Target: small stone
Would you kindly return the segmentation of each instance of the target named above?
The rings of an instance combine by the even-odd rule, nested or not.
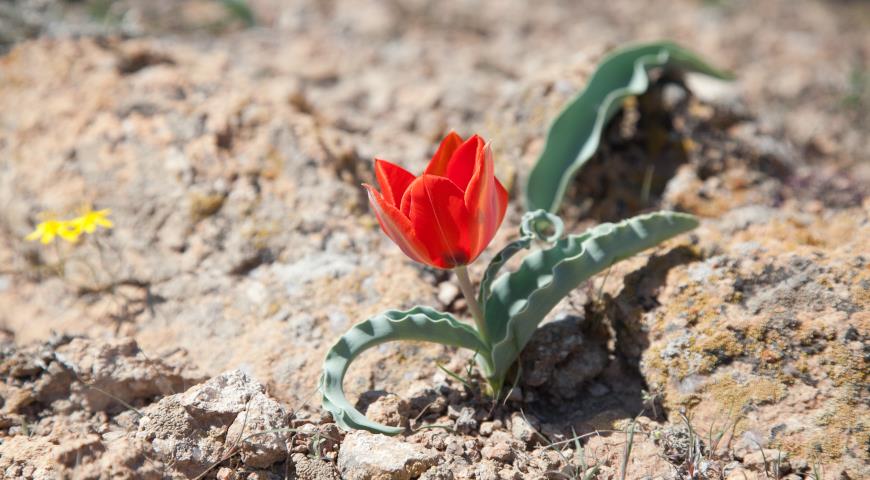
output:
[[[685,89],[678,85],[674,84],[668,84],[663,88],[662,97],[663,106],[668,110],[673,110],[688,97],[687,93]]]
[[[233,469],[226,467],[221,467],[218,471],[216,475],[216,480],[236,480],[238,477],[236,473]]]
[[[416,444],[406,443],[391,437],[376,435],[361,431],[355,431],[348,434],[341,446],[338,457],[338,468],[343,478],[349,480],[391,479],[396,480],[407,480],[417,477],[437,463],[439,456],[437,452],[422,447]]]
[[[473,463],[481,461],[482,456],[478,441],[472,438],[465,441],[463,445],[466,458]]]
[[[787,453],[776,449],[764,449],[751,452],[744,456],[743,461],[744,465],[755,470],[762,471],[772,468],[778,464],[780,473],[786,473],[791,471],[791,467],[789,462]],[[765,460],[767,464],[765,467]]]
[[[451,305],[458,296],[460,292],[458,286],[451,282],[443,282],[439,284],[437,298],[442,305],[447,306]]]
[[[394,394],[389,394],[379,398],[370,404],[366,411],[366,416],[372,420],[382,424],[397,427],[404,427],[408,420],[410,408],[408,402]]]
[[[511,463],[513,459],[514,455],[510,445],[506,442],[500,442],[498,443],[485,445],[481,451],[481,453],[484,458],[494,460],[503,463]]]
[[[72,468],[77,462],[81,462],[83,458],[93,457],[103,452],[105,448],[99,436],[94,434],[90,434],[84,437],[66,442],[53,450],[54,459],[59,463]]]
[[[447,406],[446,398],[428,384],[424,382],[416,382],[410,386],[403,396],[408,399],[411,415],[427,414],[431,413],[440,414],[446,410]]]
[[[222,374],[187,390],[181,397],[180,402],[192,415],[229,415],[234,419],[237,414],[245,409],[247,402],[257,394],[265,391],[264,387],[246,373],[240,370],[234,370]]]
[[[494,423],[490,421],[485,421],[480,424],[479,433],[483,436],[488,436],[492,434],[494,427]]]
[[[470,433],[478,429],[478,421],[474,418],[475,414],[475,410],[470,407],[463,407],[460,411],[453,427],[460,433]]]
[[[247,404],[246,410],[239,413],[227,432],[226,438],[234,441],[241,440],[240,451],[241,459],[247,466],[255,468],[267,468],[287,457],[287,448],[288,432],[278,432],[252,436],[253,433],[275,430],[287,427],[287,412],[282,406],[262,393],[257,393]]]
[[[758,480],[758,475],[751,471],[746,470],[742,468],[738,468],[733,470],[727,475],[726,480]]]
[[[321,454],[336,452],[338,450],[343,434],[339,427],[333,423],[321,425],[319,429],[319,434],[323,440],[320,446],[321,448]]]
[[[246,480],[279,480],[281,477],[278,475],[268,471],[260,470],[249,473],[246,477]]]
[[[499,476],[498,471],[495,465],[485,462],[481,462],[475,469],[475,478],[479,480],[499,480]]]
[[[514,413],[511,418],[511,432],[514,437],[515,438],[530,446],[540,442],[541,436],[531,422],[532,422],[534,417],[524,415],[520,413]]]
[[[455,477],[452,469],[452,465],[446,463],[438,465],[432,467],[423,474],[420,478],[420,480],[454,480]]]
[[[498,473],[500,480],[522,480],[523,476],[520,472],[513,468],[502,468]]]
[[[558,471],[562,465],[563,460],[559,453],[553,450],[547,449],[545,450],[540,450],[535,452],[535,460],[541,470],[546,471]]]
[[[339,480],[339,476],[333,464],[325,460],[310,457],[304,454],[298,453],[294,453],[291,458],[295,471],[297,480]]]
[[[454,439],[450,439],[447,443],[445,450],[446,453],[453,456],[460,456],[464,455],[464,451],[463,446],[460,442]]]

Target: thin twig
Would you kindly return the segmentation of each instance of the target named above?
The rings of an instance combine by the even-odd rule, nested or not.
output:
[[[600,286],[599,289],[596,300],[596,303],[600,303],[601,298],[603,293],[603,290],[612,268],[612,264],[611,266],[609,266],[607,270]]]

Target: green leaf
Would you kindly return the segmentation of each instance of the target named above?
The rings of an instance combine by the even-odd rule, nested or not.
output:
[[[562,235],[565,226],[560,218],[543,210],[527,212],[523,215],[520,228],[520,238],[508,244],[493,257],[482,278],[478,296],[478,303],[485,305],[486,300],[490,295],[490,285],[503,266],[519,251],[530,248],[532,240],[536,239],[550,243],[555,243]],[[548,228],[552,228],[552,232],[546,232]]]
[[[556,212],[569,185],[578,171],[598,148],[603,128],[621,107],[623,98],[644,93],[648,87],[649,82],[647,70],[656,67],[672,67],[701,73],[721,79],[732,79],[730,74],[713,68],[691,52],[671,42],[658,42],[631,46],[617,51],[609,55],[600,63],[583,92],[569,103],[550,126],[544,150],[529,175],[526,187],[527,206],[529,210],[540,209]]]
[[[488,366],[489,350],[472,327],[458,321],[448,314],[426,307],[418,306],[406,311],[389,310],[357,324],[340,338],[327,353],[320,387],[323,398],[323,405],[333,416],[337,424],[346,429],[361,429],[376,433],[393,435],[401,432],[405,429],[384,425],[371,421],[353,407],[347,399],[343,390],[343,381],[350,363],[363,351],[388,341],[403,340],[426,341],[467,348],[478,353],[478,358],[482,363],[485,371],[489,370]]]
[[[252,27],[256,25],[255,15],[248,4],[246,0],[220,0],[220,2],[231,16],[241,20],[247,27]]]
[[[480,285],[478,297],[478,303],[484,305],[491,292],[491,284],[500,270],[507,262],[511,258],[519,251],[530,248],[534,236],[523,236],[507,245],[494,256],[484,273]]]
[[[696,227],[699,223],[694,216],[676,212],[657,212],[634,217],[615,224],[607,223],[596,226],[582,234],[566,237],[549,249],[536,251],[527,255],[515,272],[501,275],[491,285],[492,292],[485,305],[487,331],[493,344],[491,352],[492,372],[488,378],[494,385],[500,385],[507,371],[516,359],[541,321],[568,293],[590,277],[619,261]]]

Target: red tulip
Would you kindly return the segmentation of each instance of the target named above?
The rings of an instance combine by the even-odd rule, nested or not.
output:
[[[477,134],[464,142],[460,136],[451,132],[441,143],[423,174],[417,177],[397,165],[379,159],[375,159],[375,173],[381,192],[368,185],[364,185],[368,192],[370,202],[385,233],[413,260],[439,268],[448,269],[465,265],[475,260],[493,238],[504,217],[508,200],[508,193],[495,177],[491,149]]]

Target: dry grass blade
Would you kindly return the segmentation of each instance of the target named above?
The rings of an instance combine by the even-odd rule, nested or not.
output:
[[[628,461],[631,454],[636,423],[637,419],[635,417],[629,426],[627,435],[628,435],[625,449],[624,454],[622,460],[621,467],[620,480],[625,480],[627,473]]]

